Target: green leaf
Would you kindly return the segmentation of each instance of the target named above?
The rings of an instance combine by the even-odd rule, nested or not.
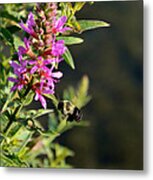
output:
[[[14,46],[13,42],[14,44],[14,42],[12,34],[6,29],[1,27],[0,28],[0,37],[4,40],[10,45]]]
[[[75,89],[71,86],[68,87],[68,88],[64,90],[63,95],[63,99],[67,100],[72,101],[73,97],[74,98],[76,94],[76,89]]]
[[[51,113],[50,115],[49,113],[48,122],[48,130],[51,131],[55,131],[56,127],[57,129],[58,121],[56,116],[55,113]]]
[[[1,85],[6,83],[6,72],[5,68],[1,62],[0,64],[0,75],[1,79],[0,77],[0,83]]]
[[[89,84],[89,80],[87,76],[86,75],[84,76],[83,77],[79,84],[77,92],[77,95],[74,99],[75,103],[77,106],[77,107],[81,108],[85,106],[91,99],[91,96],[88,95]]]
[[[83,43],[84,40],[80,38],[77,37],[73,37],[69,36],[70,37],[65,36],[61,36],[56,38],[59,40],[64,40],[65,44],[68,45],[78,44]]]
[[[62,129],[62,133],[64,133],[64,132],[69,130],[73,128],[74,127],[87,127],[91,124],[89,122],[83,119],[82,119],[80,123],[79,121],[79,123],[75,121],[71,122],[67,122],[66,126]]]
[[[7,167],[11,166],[9,167],[19,167],[20,165],[20,164],[15,162],[14,159],[10,159],[12,158],[5,156],[1,151],[0,156],[1,162],[1,166]]]
[[[61,134],[63,132],[66,127],[67,123],[67,119],[65,119],[67,118],[63,119],[60,123],[57,128],[57,132]]]
[[[71,54],[69,50],[68,51],[68,47],[67,49],[63,55],[63,57],[68,65],[73,69],[75,69],[75,67],[73,59]]]
[[[37,118],[46,114],[53,113],[55,111],[52,109],[40,109],[36,111],[38,112],[33,116],[33,118]]]
[[[13,36],[14,38],[14,45],[17,52],[19,46],[24,46],[24,44],[22,40],[20,39],[21,38],[15,35]]]
[[[24,106],[26,106],[30,104],[33,100],[34,95],[33,91],[31,91],[28,93],[28,97],[27,95],[26,98],[23,103]]]
[[[27,118],[32,119],[33,119],[37,118],[46,114],[52,113],[55,111],[52,109],[41,109],[37,110],[32,110],[20,112],[20,118],[21,118],[25,119],[23,118],[29,119]]]
[[[7,146],[11,152],[17,155],[19,155],[20,152],[24,149],[31,138],[34,132],[28,130],[26,127],[16,124],[16,126],[19,126],[14,133],[12,132],[11,134],[13,135],[8,135],[10,136],[9,141]]]
[[[80,32],[84,32],[84,31],[93,29],[103,27],[108,27],[111,25],[108,23],[103,21],[91,20],[79,20],[78,23],[79,23],[81,28],[80,27]]]

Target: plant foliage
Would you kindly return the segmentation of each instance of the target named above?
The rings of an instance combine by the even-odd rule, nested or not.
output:
[[[51,109],[35,109],[31,107],[34,100],[34,92],[30,89],[30,85],[26,88],[21,89],[21,91],[17,89],[11,92],[13,82],[8,81],[8,77],[15,77],[9,62],[12,60],[18,60],[17,52],[19,47],[23,45],[23,36],[27,36],[20,27],[19,24],[21,20],[26,20],[29,11],[34,11],[36,4],[32,3],[33,4],[4,4],[0,6],[0,24],[1,22],[0,33],[1,44],[0,51],[0,128],[0,141],[1,153],[0,151],[1,166],[14,167],[41,167],[64,168],[68,168],[73,167],[67,163],[67,157],[74,156],[74,152],[68,148],[61,145],[55,140],[58,138],[66,131],[76,126],[87,126],[88,122],[83,118],[79,123],[74,120],[70,122],[66,120],[68,115],[64,115],[58,110],[58,106],[60,99],[56,98],[56,94],[43,94],[54,107]],[[64,40],[66,46],[83,43],[84,40],[78,37],[74,36],[74,34],[78,34],[90,29],[101,27],[107,27],[108,23],[101,21],[80,20],[78,21],[75,15],[79,11],[85,6],[85,2],[67,3],[62,2],[57,4],[58,8],[58,17],[65,16],[67,17],[66,27],[67,26],[71,27],[71,31],[67,33],[57,35],[57,40]],[[88,104],[91,98],[88,94],[89,82],[88,77],[84,75],[77,87],[69,87],[63,91],[63,95],[62,100],[68,100],[80,109]],[[67,46],[63,57],[65,61],[72,69],[75,69],[75,65],[74,60]],[[47,127],[44,127],[39,120],[43,115],[48,115],[47,123]]]

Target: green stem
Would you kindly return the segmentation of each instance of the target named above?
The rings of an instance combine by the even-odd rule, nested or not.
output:
[[[4,141],[6,138],[10,130],[13,123],[13,120],[11,119],[4,130],[5,135],[5,139],[3,139],[0,145],[1,150],[2,149],[4,142]]]
[[[10,120],[4,130],[4,133],[6,133],[8,128],[9,130],[11,126],[14,121],[13,121],[18,113],[20,112],[24,105],[22,101],[22,103],[22,104],[16,107],[16,109],[15,109],[13,114],[10,116]],[[28,94],[30,91],[30,85],[25,92],[22,97],[26,98]],[[22,98],[20,99],[22,100]]]
[[[13,120],[11,118],[4,130],[4,133],[8,132],[6,131],[9,130],[13,122]]]

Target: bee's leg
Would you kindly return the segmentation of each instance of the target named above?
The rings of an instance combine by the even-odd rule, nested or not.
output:
[[[69,114],[67,120],[67,121],[72,122],[73,122],[74,118],[74,116]]]

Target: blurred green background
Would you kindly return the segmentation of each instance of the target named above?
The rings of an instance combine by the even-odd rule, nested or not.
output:
[[[86,119],[90,122],[90,126],[86,128],[76,128],[66,133],[59,139],[60,143],[69,147],[75,151],[75,157],[67,160],[77,168],[93,168],[116,169],[143,169],[143,8],[142,1],[125,1],[115,2],[111,1],[109,2],[96,2],[91,6],[86,4],[82,11],[77,15],[78,19],[84,18],[89,19],[94,19],[105,20],[111,24],[111,28],[103,28],[83,33],[81,36],[86,41],[82,44],[71,47],[71,51],[75,59],[76,65],[76,71],[71,70],[68,66],[63,63],[61,68],[64,72],[64,77],[57,89],[59,93],[70,84],[75,86],[84,74],[88,74],[90,81],[90,95],[92,95],[92,100],[83,111],[84,119]]]

